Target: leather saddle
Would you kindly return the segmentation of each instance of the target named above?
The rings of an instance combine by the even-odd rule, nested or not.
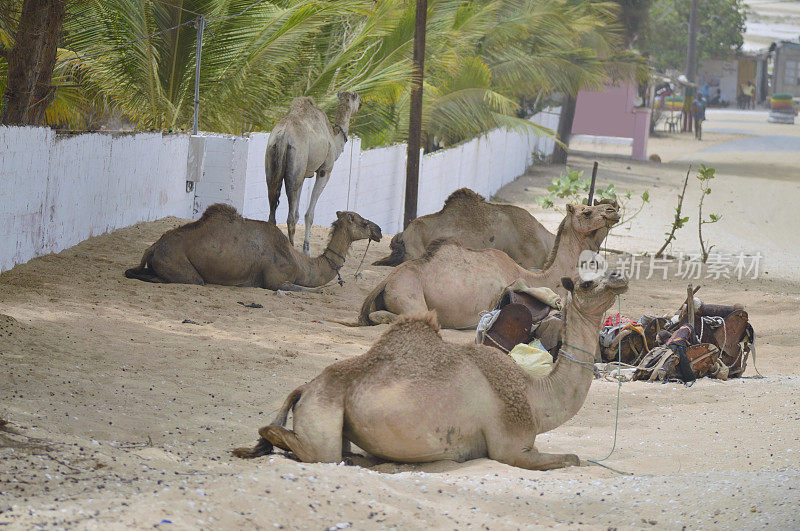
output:
[[[699,340],[703,343],[710,343],[718,347],[720,351],[720,359],[729,368],[729,377],[735,377],[740,375],[744,372],[748,355],[752,350],[755,339],[753,329],[749,322],[749,317],[746,311],[739,305],[734,306],[703,304],[695,314],[695,330],[700,332]],[[701,317],[716,317],[722,320],[722,324],[704,322]]]
[[[484,334],[483,339],[483,344],[495,347],[507,353],[516,345],[520,343],[527,343],[531,341],[531,332],[535,325],[547,318],[553,308],[540,300],[524,292],[508,290],[503,293],[497,306],[500,311],[494,321]]]

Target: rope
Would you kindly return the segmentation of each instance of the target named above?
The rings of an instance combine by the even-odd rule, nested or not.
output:
[[[359,273],[361,268],[363,264],[367,253],[371,242],[373,240],[369,239],[368,238],[368,242],[365,251],[354,275],[354,278],[358,278]]]
[[[561,356],[568,360],[580,365],[589,370],[596,376],[600,376],[599,370],[597,368],[593,363],[585,362],[577,359],[562,349],[559,349],[559,356]],[[595,355],[583,349],[564,343],[563,345],[580,350],[593,356]]]
[[[617,397],[614,432],[612,448],[606,456],[600,459],[587,459],[587,461],[608,469],[620,474],[627,475],[633,475],[633,474],[615,469],[601,463],[603,461],[609,459],[614,452],[616,447],[620,406],[620,394],[622,383],[621,377],[618,380]],[[621,369],[621,341],[618,346],[618,369]],[[618,294],[618,327],[619,325],[619,315],[621,315],[621,298]]]

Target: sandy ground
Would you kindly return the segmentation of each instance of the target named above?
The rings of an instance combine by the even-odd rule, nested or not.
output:
[[[229,457],[230,448],[255,442],[257,428],[269,421],[286,394],[332,362],[365,352],[386,327],[347,328],[330,320],[353,320],[364,296],[390,269],[365,265],[362,279],[353,278],[366,243],[356,243],[344,268],[345,286],[331,284],[320,293],[283,294],[248,288],[147,284],[122,277],[124,269],[138,262],[144,247],[182,220],[168,219],[97,236],[61,253],[38,258],[0,275],[0,418],[10,421],[0,432],[0,526],[11,528],[54,527],[187,529],[194,528],[492,528],[760,528],[795,529],[800,527],[800,347],[798,254],[765,255],[766,274],[757,279],[701,279],[700,297],[708,302],[745,304],[757,333],[759,380],[750,364],[744,378],[726,382],[705,379],[688,388],[678,384],[623,383],[620,393],[619,426],[614,453],[604,462],[616,472],[584,460],[605,457],[612,449],[617,401],[617,384],[596,379],[580,412],[566,424],[536,439],[540,451],[575,452],[583,459],[581,467],[545,472],[516,469],[486,459],[462,463],[442,462],[416,466],[384,464],[373,469],[327,464],[301,464],[280,453],[248,462]],[[660,273],[633,281],[620,306],[627,316],[673,311],[683,299],[687,281],[678,277],[672,262],[663,281]],[[610,158],[601,160],[601,177],[638,189],[647,184],[652,193],[673,198],[684,164],[645,164]],[[796,180],[730,176],[731,193],[740,198],[778,186],[778,193],[759,215],[750,216],[751,231],[765,231],[781,210],[800,198]],[[672,206],[647,208],[631,230],[614,229],[608,246],[650,251],[657,247]],[[497,196],[526,204],[560,168],[542,166],[510,185]],[[731,221],[709,237],[732,250],[738,225]],[[387,238],[369,247],[366,264],[389,252]],[[696,236],[686,229],[676,245],[696,252]],[[313,229],[312,254],[322,250],[327,230]],[[444,331],[447,340],[471,342],[470,331]],[[559,215],[532,209],[553,229]],[[587,168],[592,159],[575,155],[569,164]],[[794,221],[775,236],[775,245],[798,225]],[[749,251],[772,249],[772,240],[761,235],[764,247],[747,247]],[[246,308],[238,302],[263,304],[263,308]]]

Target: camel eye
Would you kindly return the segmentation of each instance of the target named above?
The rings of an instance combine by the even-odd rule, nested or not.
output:
[[[583,213],[585,217],[590,217],[591,213],[592,212],[587,211]]]
[[[581,289],[586,290],[590,289],[593,286],[593,282],[591,281],[585,281],[580,284]]]

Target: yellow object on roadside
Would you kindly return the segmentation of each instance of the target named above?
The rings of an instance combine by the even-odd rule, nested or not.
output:
[[[522,343],[516,345],[509,353],[509,354],[520,367],[533,376],[541,377],[549,374],[553,367],[553,363],[551,354],[545,350],[531,345],[535,344],[541,346],[537,339],[530,345]]]

